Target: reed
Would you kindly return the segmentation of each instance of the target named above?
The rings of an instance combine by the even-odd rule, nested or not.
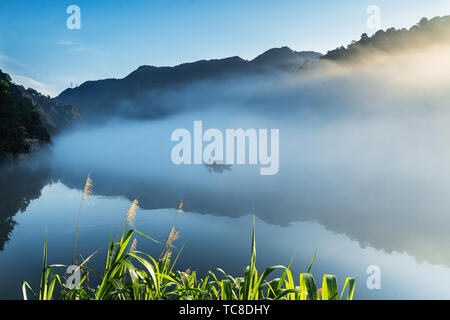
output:
[[[57,274],[52,274],[52,269],[60,265],[47,266],[47,240],[44,244],[44,256],[39,295],[35,294],[28,282],[22,282],[23,298],[28,300],[30,292],[36,300],[49,300],[54,298],[54,291],[56,284],[61,288],[59,299],[70,300],[267,300],[340,300],[344,295],[347,300],[353,300],[355,289],[355,278],[351,277],[347,278],[339,296],[337,280],[335,276],[326,274],[322,277],[322,288],[317,288],[315,279],[311,273],[300,273],[296,284],[289,263],[287,267],[280,265],[272,266],[260,272],[256,266],[255,230],[253,226],[252,245],[250,263],[241,277],[235,277],[228,274],[220,268],[208,271],[203,278],[199,278],[197,272],[190,269],[183,271],[173,271],[181,249],[175,259],[171,259],[173,246],[167,246],[162,259],[155,259],[150,255],[137,250],[137,239],[131,240],[135,234],[151,238],[136,230],[124,230],[118,242],[110,242],[108,249],[104,270],[100,272],[86,266],[91,256],[78,266],[81,272],[79,288],[69,288],[63,278]],[[100,275],[99,284],[94,287],[89,286],[88,281],[91,272]],[[270,275],[277,270],[283,273],[280,277],[269,279]],[[172,228],[169,239],[177,240]]]
[[[76,228],[74,241],[73,252],[72,262],[74,265],[75,261],[75,259],[77,240],[80,220],[82,209],[83,203],[85,200],[87,196],[92,195],[92,188],[93,184],[89,174],[88,175],[83,190],[82,197],[78,214]]]
[[[47,237],[44,243],[43,265],[39,290],[39,295],[35,293],[27,281],[22,282],[23,299],[27,300],[30,292],[35,299],[44,300],[54,299],[55,286],[60,286],[59,299],[70,300],[267,300],[339,300],[347,293],[345,298],[351,301],[354,297],[356,279],[352,277],[346,278],[339,296],[337,278],[333,275],[325,274],[322,279],[321,287],[317,288],[315,278],[310,272],[316,257],[315,253],[306,273],[298,274],[296,282],[290,268],[291,262],[286,266],[280,265],[272,266],[260,272],[256,265],[256,252],[255,219],[253,219],[253,229],[251,241],[250,264],[246,267],[243,275],[236,277],[230,275],[220,268],[209,271],[202,277],[189,268],[185,271],[175,271],[175,265],[183,248],[173,255],[175,249],[174,242],[178,239],[179,229],[174,228],[177,215],[182,212],[183,201],[177,206],[175,218],[158,259],[154,258],[149,254],[137,250],[137,235],[158,243],[162,243],[135,229],[134,225],[138,201],[134,200],[127,212],[120,228],[120,239],[109,241],[103,270],[98,271],[86,266],[95,253],[78,264],[73,257],[80,275],[78,286],[71,286],[57,273],[53,274],[53,269],[64,265],[47,265]],[[78,217],[77,230],[83,202],[86,196],[92,193],[92,182],[89,175],[83,192],[83,196]],[[91,286],[89,280],[90,274],[98,277],[97,286]],[[281,277],[270,277],[276,271],[281,272]],[[74,249],[76,245],[77,233],[76,231]]]

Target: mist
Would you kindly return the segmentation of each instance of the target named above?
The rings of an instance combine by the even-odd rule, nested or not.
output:
[[[187,211],[235,217],[253,213],[267,223],[286,226],[296,221],[316,221],[333,232],[342,233],[359,242],[361,246],[370,246],[388,252],[405,252],[432,263],[450,265],[450,256],[445,244],[449,242],[450,213],[450,115],[448,110],[450,75],[449,46],[435,46],[425,50],[405,50],[391,54],[371,52],[351,65],[320,60],[307,69],[293,73],[275,72],[250,76],[227,76],[208,81],[200,81],[174,89],[154,90],[147,93],[141,103],[165,108],[165,116],[153,120],[125,119],[117,117],[101,125],[91,125],[56,136],[51,153],[43,151],[38,158],[51,164],[53,175],[69,187],[76,188],[88,173],[94,178],[97,194],[108,196],[124,196],[130,199],[138,198],[144,209],[170,208],[183,199]],[[181,127],[193,131],[193,120],[202,120],[204,128],[230,129],[243,128],[280,129],[280,162],[278,175],[261,177],[258,165],[232,165],[231,170],[220,173],[211,172],[203,165],[174,165],[170,159],[171,149],[176,143],[169,140],[172,131]],[[140,111],[143,105],[129,105],[123,101],[122,107]]]

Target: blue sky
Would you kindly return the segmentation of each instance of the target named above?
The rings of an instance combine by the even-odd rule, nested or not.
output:
[[[87,80],[124,77],[139,66],[144,64],[160,66],[171,65],[203,59],[221,58],[238,55],[246,59],[251,59],[270,48],[286,45],[296,50],[313,50],[323,52],[358,39],[362,33],[374,33],[366,27],[368,5],[378,5],[381,11],[381,27],[410,27],[424,16],[428,18],[450,14],[450,0],[434,0],[430,1],[416,0],[341,0],[337,1],[311,0],[160,0],[108,0],[79,0],[75,1],[55,0],[26,1],[20,0],[0,0],[0,68],[11,74],[15,82],[35,88],[43,93],[55,96],[73,83],[78,85]],[[70,5],[78,5],[81,10],[81,30],[69,30],[66,26],[67,15],[66,8]]]

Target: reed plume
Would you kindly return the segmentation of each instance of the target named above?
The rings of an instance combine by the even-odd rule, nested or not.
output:
[[[171,254],[170,249],[172,248],[172,244],[178,237],[179,228],[175,230],[175,224],[178,213],[182,213],[183,211],[183,201],[182,199],[177,208],[177,212],[174,218],[174,220],[171,229],[165,242],[163,246],[163,248],[159,257],[159,260],[164,260],[169,259]]]
[[[137,247],[137,239],[136,237],[133,241],[131,246],[130,247],[129,252],[131,252],[136,251]]]
[[[178,214],[184,212],[183,207],[183,201],[182,199],[177,208],[177,214],[176,212],[172,225],[172,227],[171,232],[173,228],[174,228]]]
[[[163,249],[159,257],[160,260],[165,260],[170,258],[171,253],[171,249],[173,246],[173,242],[178,238],[179,230],[180,229],[176,229],[176,231],[173,225],[170,231],[164,244]]]
[[[191,269],[189,267],[184,273],[181,278],[182,282],[185,283],[188,278],[189,277],[191,273]]]
[[[86,180],[85,186],[83,190],[83,196],[92,195],[92,190],[93,184],[89,174]]]
[[[120,226],[116,233],[114,237],[114,242],[116,241],[119,234],[120,230],[122,230],[122,227],[126,228],[127,226],[126,224],[134,228],[134,223],[136,215],[137,208],[139,203],[137,199],[135,199],[130,206],[121,222]]]
[[[172,253],[171,251],[167,251],[160,260],[164,261],[166,260],[170,260]]]
[[[89,174],[88,174],[83,191],[77,220],[75,236],[74,243],[73,253],[72,264],[75,263],[75,255],[76,251],[77,239],[79,229],[79,225],[82,208],[83,203],[87,196],[92,195],[92,190],[93,184]]]
[[[135,199],[129,208],[127,212],[126,217],[127,222],[129,225],[134,227],[134,223],[136,215],[136,210],[138,205],[138,201],[139,200]]]

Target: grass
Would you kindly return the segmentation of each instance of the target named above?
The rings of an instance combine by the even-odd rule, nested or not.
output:
[[[355,278],[347,277],[339,296],[337,280],[335,276],[326,274],[323,276],[321,288],[317,289],[316,281],[310,271],[315,258],[315,254],[306,273],[300,273],[296,283],[289,266],[280,265],[272,266],[261,272],[256,267],[255,225],[253,221],[250,264],[246,267],[243,275],[239,277],[228,275],[220,268],[209,271],[202,277],[189,269],[185,271],[175,270],[175,266],[182,249],[178,250],[177,256],[173,255],[173,243],[177,238],[179,230],[175,228],[175,219],[158,258],[137,250],[137,234],[153,241],[157,241],[134,228],[134,219],[138,202],[135,200],[128,211],[117,234],[120,238],[109,241],[103,271],[98,271],[86,266],[96,251],[79,264],[74,257],[76,268],[74,274],[79,274],[79,287],[71,286],[66,279],[53,272],[55,267],[66,267],[62,265],[47,265],[47,238],[44,243],[43,264],[39,289],[39,293],[35,293],[29,283],[24,281],[22,285],[23,296],[26,301],[30,297],[41,300],[51,300],[55,298],[66,300],[265,300],[338,300],[345,296],[347,300],[353,300],[355,289]],[[89,279],[93,275],[98,277],[98,284],[91,287]],[[269,277],[275,271],[281,273],[280,277]],[[179,204],[177,215],[182,212],[183,203]],[[58,298],[54,294],[56,286],[60,288]],[[76,231],[78,234],[78,219]],[[83,201],[85,196],[83,191]]]

